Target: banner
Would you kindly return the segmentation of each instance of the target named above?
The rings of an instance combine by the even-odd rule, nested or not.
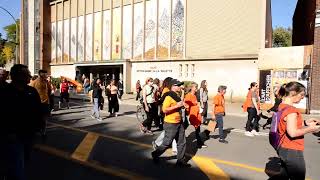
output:
[[[259,89],[260,101],[263,103],[272,103],[271,98],[272,78],[271,74],[271,70],[261,70],[260,72],[259,85]]]

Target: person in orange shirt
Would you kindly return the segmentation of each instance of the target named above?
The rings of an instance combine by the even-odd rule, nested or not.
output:
[[[214,119],[217,121],[217,125],[219,129],[219,142],[227,144],[228,142],[227,140],[226,142],[223,132],[223,116],[225,116],[225,101],[224,96],[226,92],[227,87],[222,85],[218,87],[218,94],[214,97],[213,104],[213,110],[212,119]]]
[[[279,149],[278,147],[277,152],[281,160],[281,166],[280,173],[270,178],[271,179],[279,179],[304,180],[306,172],[305,162],[303,153],[304,149],[304,135],[310,133],[315,133],[320,131],[320,120],[312,118],[304,121],[302,116],[299,110],[295,107],[293,105],[298,103],[304,98],[305,94],[305,86],[298,82],[291,82],[280,87],[279,93],[283,98],[282,102],[279,106],[278,111],[282,111],[278,127],[278,131],[280,136]]]
[[[192,126],[193,125],[195,127],[195,131],[197,142],[198,148],[204,148],[208,146],[206,145],[205,145],[200,136],[200,126],[202,121],[202,117],[200,113],[200,104],[197,100],[196,94],[198,86],[196,83],[192,83],[191,86],[191,91],[185,96],[184,101],[188,106],[187,111],[188,116],[189,114],[189,120]]]

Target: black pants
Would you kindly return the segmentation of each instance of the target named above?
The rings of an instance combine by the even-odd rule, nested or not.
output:
[[[294,150],[290,149],[280,148],[279,147],[278,154],[281,160],[281,167],[280,174],[278,174],[270,178],[270,180],[304,180],[305,178],[306,171],[305,162],[304,158],[303,151]]]
[[[199,127],[195,128],[195,133],[197,141],[197,145],[199,146],[203,145],[203,142],[200,135],[200,125]]]
[[[136,96],[136,100],[137,102],[140,98],[140,92],[142,91],[138,91]]]
[[[119,92],[118,96],[121,101],[123,94],[123,90],[119,90],[118,94]]]
[[[142,124],[143,126],[147,128],[147,130],[151,130],[152,122],[153,121],[155,121],[156,125],[158,125],[157,123],[157,119],[158,105],[157,107],[156,103],[150,103],[152,104],[148,104],[149,110],[149,112],[146,112],[147,116],[147,118]]]
[[[203,107],[204,105],[203,112],[201,114],[203,118],[202,122],[205,123],[206,123],[207,119],[208,104],[208,102],[203,102]]]
[[[50,106],[50,110],[53,110],[54,108],[54,94],[50,94],[49,98]]]
[[[119,104],[117,94],[111,94],[108,99],[109,101],[109,113],[111,114],[115,113],[119,111]]]
[[[251,132],[252,130],[256,130],[258,133],[259,129],[259,122],[260,118],[257,114],[257,110],[254,108],[249,107],[247,110],[248,114],[248,119],[246,125],[246,131],[250,131]]]
[[[167,149],[171,147],[172,143],[173,140],[175,139],[177,143],[177,151],[178,149],[177,156],[177,161],[179,162],[183,162],[185,159],[186,143],[185,130],[183,126],[183,124],[179,123],[180,124],[165,123],[164,125],[165,135],[163,141],[163,143],[154,151],[154,155],[157,156],[159,156],[163,154]]]

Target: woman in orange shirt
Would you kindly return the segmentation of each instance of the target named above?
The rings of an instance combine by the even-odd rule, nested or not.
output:
[[[188,105],[187,112],[189,116],[189,120],[191,124],[195,127],[195,131],[197,142],[198,148],[203,148],[208,146],[206,145],[205,145],[200,136],[200,128],[202,117],[200,113],[200,105],[197,100],[196,94],[198,86],[196,83],[192,83],[191,85],[191,89],[190,93],[187,94],[184,99],[185,103]]]
[[[320,128],[319,124],[320,122],[319,120],[313,118],[303,121],[302,116],[299,110],[292,105],[299,103],[305,96],[305,87],[301,83],[295,82],[291,82],[287,84],[282,86],[279,92],[280,95],[284,97],[282,102],[279,106],[278,111],[282,111],[282,112],[278,128],[278,130],[280,137],[280,142],[279,147],[277,152],[281,160],[281,169],[279,174],[270,179],[279,179],[304,180],[306,172],[305,162],[303,153],[304,147],[304,134],[319,132]]]

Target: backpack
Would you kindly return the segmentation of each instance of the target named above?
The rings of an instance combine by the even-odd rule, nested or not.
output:
[[[269,135],[269,142],[276,151],[278,149],[280,145],[280,141],[282,138],[279,133],[278,129],[280,121],[282,114],[285,110],[289,108],[289,105],[281,110],[279,110],[273,114],[272,119]]]
[[[198,102],[200,102],[200,89],[198,89],[196,93],[196,97]]]

